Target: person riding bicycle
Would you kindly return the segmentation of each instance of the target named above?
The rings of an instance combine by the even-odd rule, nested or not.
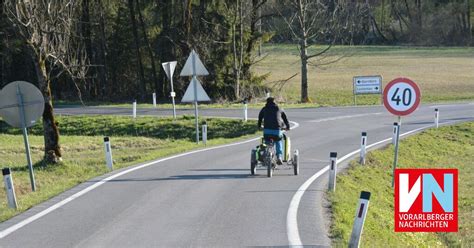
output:
[[[259,114],[258,123],[258,127],[261,128],[262,118],[264,122],[263,129],[264,138],[267,136],[276,136],[279,138],[276,144],[277,165],[282,165],[282,160],[283,150],[282,143],[283,133],[282,129],[286,130],[290,130],[290,125],[286,115],[282,109],[276,104],[274,98],[270,97],[266,101],[266,105],[262,108]]]

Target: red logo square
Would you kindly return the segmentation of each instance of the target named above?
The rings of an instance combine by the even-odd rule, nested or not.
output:
[[[458,232],[458,169],[395,169],[395,207],[395,232]]]

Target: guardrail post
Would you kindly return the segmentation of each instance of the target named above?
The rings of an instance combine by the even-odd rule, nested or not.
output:
[[[368,209],[371,192],[361,191],[360,197],[354,222],[351,237],[349,242],[349,246],[350,248],[354,248],[359,247],[364,224],[366,217]]]
[[[439,110],[437,107],[435,110],[435,125],[437,129],[439,126]]]
[[[156,98],[156,93],[153,93],[153,106],[155,109],[157,105]]]
[[[399,126],[397,122],[394,122],[393,125],[392,143],[394,145],[395,145],[397,136],[397,131],[398,133]]]
[[[137,102],[138,101],[134,100],[133,105],[133,117],[135,120],[137,113]]]
[[[367,136],[367,132],[362,132],[361,139],[360,157],[360,164],[361,164],[365,165],[366,159],[365,161],[366,154]]]
[[[113,170],[113,160],[111,146],[109,137],[104,137],[104,144],[105,150],[106,164],[109,169],[109,170]]]
[[[18,206],[17,203],[14,187],[13,180],[10,168],[3,168],[2,170],[3,178],[4,176],[5,187],[7,195],[7,199],[9,207],[12,208],[17,209]]]
[[[330,160],[329,177],[328,190],[334,192],[336,187],[336,183],[337,165],[337,152],[331,152],[330,155]]]
[[[208,144],[207,143],[207,122],[203,122],[202,129],[202,140],[204,145]]]

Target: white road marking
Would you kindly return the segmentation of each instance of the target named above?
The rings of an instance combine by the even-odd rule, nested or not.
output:
[[[156,164],[173,159],[197,153],[218,149],[239,145],[255,141],[261,139],[258,137],[247,140],[230,144],[207,148],[188,152],[160,159],[146,163],[142,165],[131,168],[110,176],[97,182],[90,186],[53,205],[42,211],[1,231],[0,234],[0,239],[2,239],[10,234],[23,227],[57,209],[79,197],[96,188],[109,181],[121,176],[140,169],[147,167],[151,165]],[[291,124],[293,124],[292,129],[298,128],[300,125],[296,122],[290,121]]]
[[[429,106],[429,108],[443,108],[456,107],[465,106],[466,104],[466,103],[462,104],[462,103],[458,104],[444,104]],[[469,105],[474,105],[474,102],[469,102],[471,103],[467,103]]]
[[[360,117],[362,117],[374,115],[380,115],[384,113],[380,112],[378,113],[373,113],[363,114],[351,115],[343,116],[333,117],[321,119],[307,121],[307,122],[316,123],[331,121],[345,119]]]
[[[329,164],[317,172],[301,185],[296,192],[291,200],[287,214],[287,234],[290,247],[303,247],[303,245],[299,233],[297,218],[298,210],[301,199],[304,194],[309,187],[312,183],[329,169]],[[400,134],[401,137],[435,126],[432,124]],[[358,149],[338,159],[338,163],[342,162],[347,159],[359,153],[361,149]],[[390,137],[367,146],[366,149],[369,149],[382,143],[391,141],[392,138]],[[451,122],[440,123],[440,125],[448,125],[460,121],[449,121]]]

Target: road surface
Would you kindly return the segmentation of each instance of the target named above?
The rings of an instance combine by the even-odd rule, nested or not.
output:
[[[293,149],[299,148],[301,159],[299,176],[292,175],[292,170],[277,170],[272,178],[267,178],[265,169],[258,170],[256,176],[251,176],[249,169],[250,150],[258,144],[256,140],[184,154],[130,168],[117,171],[80,185],[10,220],[0,224],[0,247],[211,247],[304,245],[326,247],[330,245],[323,195],[327,187],[327,174],[324,170],[328,164],[330,152],[338,152],[340,158],[358,149],[362,130],[368,132],[368,143],[371,144],[391,137],[394,118],[382,106],[305,109],[287,109],[287,116],[299,126],[290,131]],[[449,123],[474,120],[474,104],[439,105],[441,123]],[[401,133],[433,125],[434,106],[424,105],[409,117],[403,119]],[[103,108],[55,109],[58,114],[114,114],[131,115],[131,109]],[[201,115],[212,116],[242,117],[242,110],[218,110],[201,110]],[[138,114],[169,115],[172,111],[139,110]],[[249,117],[256,117],[258,110],[249,110]],[[306,182],[306,187],[299,188]]]

